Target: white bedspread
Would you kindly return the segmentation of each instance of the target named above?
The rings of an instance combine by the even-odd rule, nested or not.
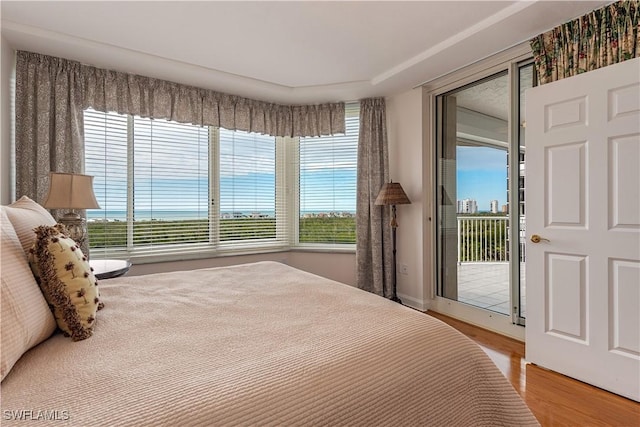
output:
[[[459,426],[538,425],[534,417],[506,379],[477,345],[440,321],[377,296],[272,261],[231,267],[120,278],[99,282],[105,308],[99,312],[94,337],[76,343],[57,334],[25,354],[2,383],[2,425],[145,426],[311,425],[414,426],[422,425]],[[21,410],[27,416],[47,416],[58,420],[36,422],[15,421]]]

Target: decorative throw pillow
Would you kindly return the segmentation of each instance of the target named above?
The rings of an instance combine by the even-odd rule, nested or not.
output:
[[[37,238],[33,231],[36,227],[43,225],[54,226],[56,221],[47,210],[27,196],[23,196],[17,201],[9,205],[4,207],[7,215],[13,226],[25,254],[27,254]]]
[[[52,309],[58,326],[64,333],[75,341],[86,339],[92,335],[96,320],[96,311],[104,307],[99,298],[98,283],[86,258],[76,243],[67,234],[64,225],[58,224],[54,226],[40,226],[35,229],[36,239],[30,258],[34,270],[40,275],[36,278],[48,303]]]
[[[3,380],[13,366],[26,351],[48,338],[56,330],[56,322],[29,268],[27,260],[14,229],[5,212],[6,207],[2,206],[0,210],[0,224],[1,228],[0,241],[0,277],[1,293],[0,297],[1,307],[1,348],[0,375]]]

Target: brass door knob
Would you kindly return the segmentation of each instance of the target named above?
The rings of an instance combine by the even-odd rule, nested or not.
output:
[[[531,242],[536,243],[538,243],[542,241],[550,242],[550,240],[542,237],[536,234],[533,234],[530,238]]]

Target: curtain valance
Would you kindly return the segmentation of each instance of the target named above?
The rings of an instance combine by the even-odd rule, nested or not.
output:
[[[640,56],[640,8],[637,0],[622,0],[603,7],[557,27],[536,37],[530,41],[540,85],[617,63]]]
[[[223,127],[230,130],[241,130],[279,136],[318,136],[345,132],[345,116],[344,103],[331,103],[316,105],[284,105],[255,100],[163,80],[93,67],[69,60],[30,52],[17,51],[17,86],[26,84],[35,88],[43,84],[42,77],[50,78],[52,82],[66,80],[75,95],[68,99],[76,108],[85,109],[90,107],[99,111],[108,111],[200,125]],[[29,83],[24,81],[38,79]]]

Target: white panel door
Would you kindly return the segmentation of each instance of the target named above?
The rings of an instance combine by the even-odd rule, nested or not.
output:
[[[635,59],[531,89],[526,94],[526,206],[527,230],[526,269],[527,297],[526,353],[528,361],[638,401],[640,396],[640,59]]]

